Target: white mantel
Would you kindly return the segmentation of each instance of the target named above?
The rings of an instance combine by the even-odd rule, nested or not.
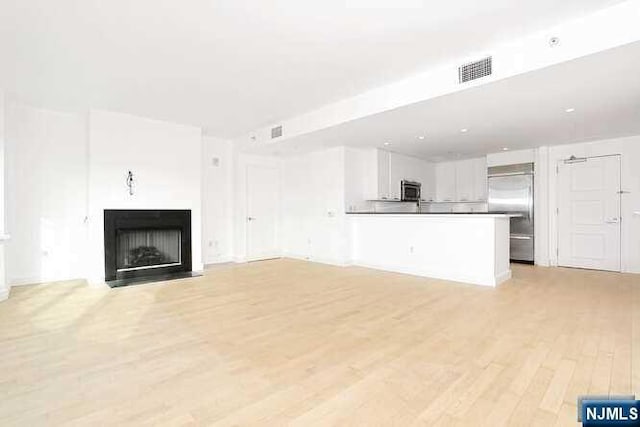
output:
[[[348,214],[350,230],[351,264],[360,266],[433,278],[494,287],[509,279],[511,275],[509,260],[509,216],[496,214]]]

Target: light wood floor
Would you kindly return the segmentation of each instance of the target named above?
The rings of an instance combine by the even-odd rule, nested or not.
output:
[[[576,396],[583,394],[640,394],[640,276],[514,265],[514,278],[496,290],[357,268],[341,268],[288,260],[277,260],[211,270],[202,278],[110,290],[90,287],[81,282],[13,288],[10,300],[0,304],[0,425],[291,425],[302,426],[325,425],[576,425]]]

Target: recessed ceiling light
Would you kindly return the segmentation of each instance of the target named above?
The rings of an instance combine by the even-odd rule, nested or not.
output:
[[[420,140],[424,140],[426,138],[423,136],[418,136],[419,141]]]
[[[390,142],[384,142],[385,147],[386,146],[390,145]]]
[[[507,151],[510,149],[507,147],[503,147],[502,149],[503,151]]]
[[[575,108],[568,108],[564,111],[567,113],[571,113],[575,111]]]
[[[468,130],[467,128],[464,128],[460,130],[461,133],[465,133],[469,131]]]

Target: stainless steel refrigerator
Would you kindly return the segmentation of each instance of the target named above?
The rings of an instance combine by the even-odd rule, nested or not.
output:
[[[510,257],[512,261],[530,263],[534,263],[534,249],[535,245],[534,232],[534,163],[512,165],[491,167],[488,170],[488,211],[495,213],[504,213],[517,215],[510,219]]]

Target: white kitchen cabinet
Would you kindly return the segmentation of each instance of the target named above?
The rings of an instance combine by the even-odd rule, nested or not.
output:
[[[442,202],[469,202],[486,201],[487,193],[487,172],[486,159],[484,157],[474,159],[446,162],[436,164],[436,177],[437,195],[436,200]]]
[[[473,179],[474,189],[474,201],[486,201],[487,199],[488,182],[487,179],[487,162],[485,157],[481,157],[483,158],[474,159],[474,175]]]
[[[382,150],[376,150],[377,158],[377,177],[378,181],[377,183],[378,189],[377,194],[377,198],[382,199],[387,199],[391,198],[390,192],[390,188],[389,184],[390,180],[389,174],[390,168],[389,164],[390,160],[389,156],[390,154],[389,152]]]
[[[455,201],[457,197],[456,190],[456,162],[445,162],[436,164],[435,171],[436,169],[436,200],[442,202],[451,202]]]
[[[421,170],[418,181],[422,183],[421,192],[421,199],[428,201],[435,201],[436,197],[436,186],[435,165],[428,162],[424,162],[424,166]]]
[[[389,195],[390,198],[401,198],[401,181],[404,180],[419,182],[422,184],[422,198],[428,200],[434,198],[435,183],[434,164],[421,159],[394,153],[388,153],[389,163],[388,179]]]
[[[474,196],[475,188],[474,182],[475,172],[475,161],[473,160],[463,160],[455,162],[456,178],[456,201],[463,202],[467,202],[475,200],[475,194]]]
[[[400,191],[400,181],[404,179],[411,179],[407,177],[413,174],[410,171],[411,167],[410,163],[406,161],[406,157],[393,153],[389,153],[389,174],[388,172],[389,180],[389,197],[395,199],[400,199],[401,196]]]

